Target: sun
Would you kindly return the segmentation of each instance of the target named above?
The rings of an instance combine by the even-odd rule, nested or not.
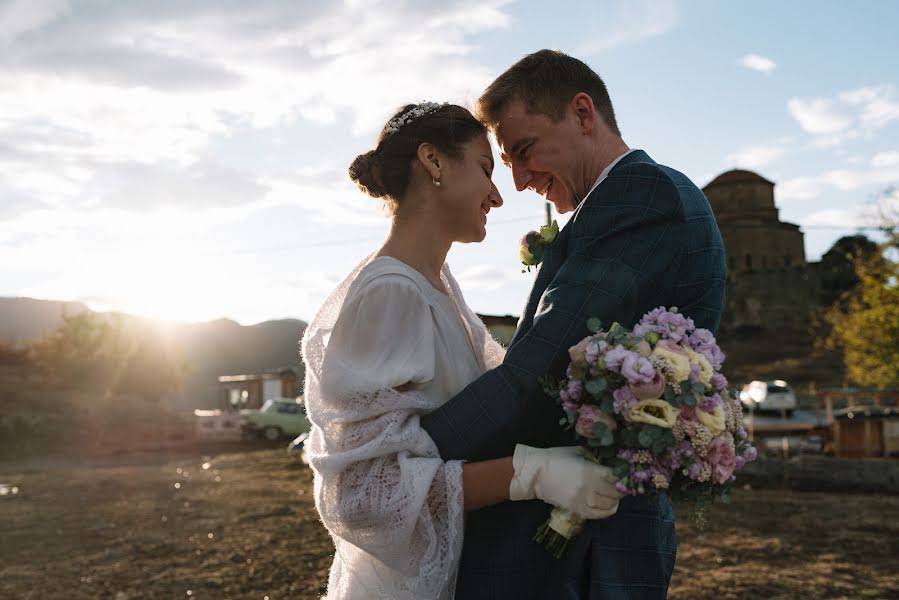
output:
[[[221,317],[223,308],[222,295],[227,293],[227,286],[236,284],[229,276],[224,265],[213,257],[183,245],[169,243],[164,246],[154,245],[129,248],[105,261],[92,275],[95,280],[94,289],[104,289],[97,307],[106,310],[114,310],[164,321],[185,322],[203,321]]]

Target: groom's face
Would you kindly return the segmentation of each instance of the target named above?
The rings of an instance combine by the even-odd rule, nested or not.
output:
[[[548,115],[529,113],[522,101],[515,99],[501,112],[495,131],[503,162],[511,168],[516,189],[520,191],[531,189],[553,203],[558,213],[566,213],[575,209],[577,204],[576,194],[582,195],[586,190],[577,190],[577,171],[579,163],[576,154],[578,132],[567,115],[559,121],[553,121]]]

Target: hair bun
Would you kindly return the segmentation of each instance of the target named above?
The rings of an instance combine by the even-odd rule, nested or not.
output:
[[[375,198],[382,198],[388,195],[381,179],[381,165],[376,151],[374,150],[358,155],[349,167],[348,172],[350,179],[356,183],[362,191]]]

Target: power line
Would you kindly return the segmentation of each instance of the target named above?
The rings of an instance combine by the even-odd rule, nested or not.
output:
[[[338,240],[330,240],[300,244],[289,244],[267,247],[238,249],[204,254],[209,255],[231,255],[272,253],[296,250],[334,246],[354,245],[364,243],[375,243],[383,240],[383,237],[366,237]],[[539,223],[539,219],[529,216],[492,221],[489,225],[493,227],[517,222],[528,221],[533,221]]]
[[[368,237],[337,240],[329,240],[299,244],[287,244],[267,247],[238,249],[212,253],[206,255],[231,255],[272,253],[328,247],[353,245],[365,243],[376,243],[383,240],[383,237]],[[877,231],[881,228],[873,226],[843,226],[821,225],[813,225],[809,226],[799,226],[803,229],[846,231],[867,230]],[[494,227],[519,222],[528,221],[539,223],[539,219],[529,216],[492,221],[489,226]]]
[[[881,229],[880,227],[872,226],[845,226],[823,225],[816,225],[804,226],[800,225],[804,229],[834,230],[844,231],[855,230],[874,230],[876,231]]]

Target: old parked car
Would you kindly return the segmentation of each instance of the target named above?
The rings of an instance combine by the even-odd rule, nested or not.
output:
[[[286,436],[297,436],[310,430],[311,425],[306,416],[302,397],[294,399],[290,398],[267,399],[259,410],[245,409],[240,411],[242,432],[251,436],[262,435],[266,440],[274,441]]]
[[[748,409],[759,411],[785,412],[787,416],[791,416],[797,407],[797,399],[791,387],[784,380],[775,380],[771,381],[753,381],[745,385],[740,393],[740,400]]]

